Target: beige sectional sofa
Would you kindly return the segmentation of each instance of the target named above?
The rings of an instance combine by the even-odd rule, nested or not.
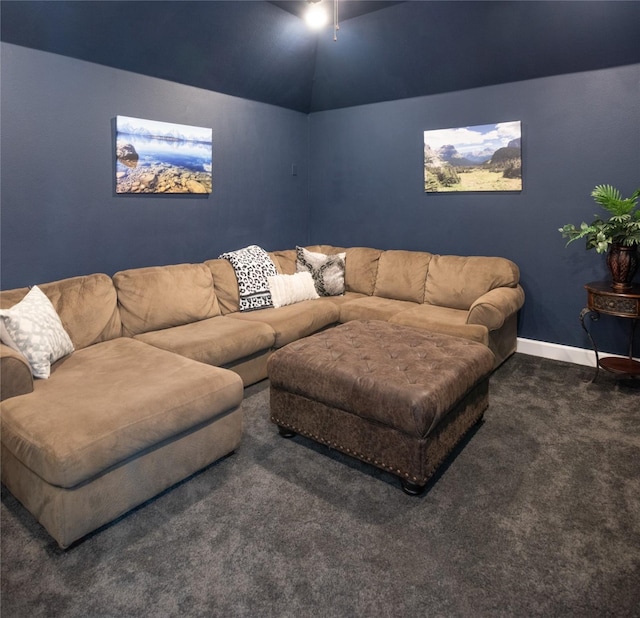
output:
[[[1,398],[2,481],[63,548],[181,480],[235,450],[241,442],[243,387],[267,377],[266,364],[273,350],[338,323],[358,319],[375,319],[415,326],[482,342],[494,352],[496,367],[516,350],[516,315],[524,300],[517,266],[504,258],[445,256],[421,252],[316,245],[307,249],[324,254],[345,253],[345,294],[248,312],[239,312],[239,291],[234,269],[226,259],[213,259],[201,264],[184,264],[126,270],[112,276],[97,274],[38,285],[54,306],[76,350],[53,364],[49,380],[33,379],[27,361],[16,351],[0,343]],[[269,253],[280,274],[296,273],[296,249]],[[0,308],[11,308],[27,294],[28,288],[0,292]]]

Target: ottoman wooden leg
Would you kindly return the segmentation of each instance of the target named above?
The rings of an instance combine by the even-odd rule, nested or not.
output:
[[[402,489],[405,493],[412,496],[416,496],[422,494],[426,488],[426,484],[422,485],[417,484],[405,479],[401,479],[401,483]]]
[[[279,434],[283,437],[289,439],[287,438],[292,438],[297,435],[296,434],[296,433],[289,429],[282,426],[278,425]]]

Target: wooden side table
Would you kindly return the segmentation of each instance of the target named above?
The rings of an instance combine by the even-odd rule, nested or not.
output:
[[[624,292],[614,291],[610,282],[606,281],[590,282],[584,286],[588,294],[587,306],[580,312],[580,319],[582,327],[586,332],[593,347],[596,357],[596,371],[591,383],[597,379],[600,367],[613,373],[625,376],[636,377],[640,376],[640,362],[633,360],[633,343],[636,324],[640,317],[640,284],[635,284],[628,290]],[[597,321],[602,313],[617,317],[631,319],[631,329],[629,343],[628,358],[612,357],[600,358],[598,349],[591,334],[585,325],[585,317],[589,314],[592,321]]]

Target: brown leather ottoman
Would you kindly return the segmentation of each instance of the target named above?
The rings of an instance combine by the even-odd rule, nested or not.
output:
[[[353,321],[289,344],[273,353],[268,362],[270,385],[271,418],[285,438],[300,434],[399,476],[405,493],[420,494],[430,477],[471,427],[480,420],[488,405],[488,384],[494,361],[493,353],[484,345],[464,339],[380,321]]]

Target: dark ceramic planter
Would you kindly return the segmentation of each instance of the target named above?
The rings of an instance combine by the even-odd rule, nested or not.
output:
[[[618,244],[612,244],[607,254],[606,261],[612,277],[612,288],[620,293],[629,290],[632,285],[631,283],[638,267],[638,257],[637,246],[626,246]]]

